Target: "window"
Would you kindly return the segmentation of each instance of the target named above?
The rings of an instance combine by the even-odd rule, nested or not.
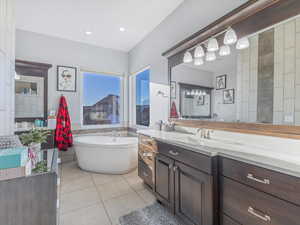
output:
[[[136,125],[149,126],[150,120],[150,96],[149,92],[150,80],[149,81],[150,75],[150,69],[146,69],[136,75]]]
[[[84,73],[83,74],[83,125],[99,125],[120,124],[120,104],[121,82],[121,77],[104,74]]]

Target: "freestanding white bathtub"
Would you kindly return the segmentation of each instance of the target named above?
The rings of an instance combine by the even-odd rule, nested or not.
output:
[[[101,173],[116,174],[123,174],[127,173],[137,167],[138,153],[138,138],[134,137],[121,137],[103,136],[91,135],[89,136],[82,136],[74,138],[74,148],[77,156],[79,167],[84,170]]]

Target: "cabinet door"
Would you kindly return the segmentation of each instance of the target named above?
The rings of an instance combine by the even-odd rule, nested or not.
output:
[[[213,225],[213,212],[212,181],[212,177],[200,171],[190,167],[184,164],[176,162],[174,167],[175,183],[175,211],[176,215],[182,219],[186,224],[191,225]]]
[[[174,181],[173,170],[174,160],[171,159],[160,154],[159,153],[156,157],[155,174],[155,192],[158,199],[160,201],[167,207],[168,207],[173,210],[174,196]]]

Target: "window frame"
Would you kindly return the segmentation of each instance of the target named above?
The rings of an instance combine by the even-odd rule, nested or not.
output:
[[[115,128],[124,127],[124,108],[125,88],[124,84],[125,80],[125,75],[123,74],[119,74],[108,72],[99,72],[87,70],[80,70],[80,79],[81,83],[80,92],[80,124],[81,128],[86,129],[92,129],[111,128]],[[119,110],[120,114],[119,123],[117,124],[110,124],[96,125],[98,124],[92,125],[84,125],[83,120],[83,115],[84,95],[84,74],[87,73],[98,75],[101,76],[101,75],[117,77],[120,78],[120,108]]]
[[[144,67],[136,72],[130,74],[129,79],[129,106],[130,104],[129,111],[129,123],[130,127],[145,129],[146,128],[150,128],[151,122],[151,97],[150,93],[151,85],[151,68],[149,64],[148,66]],[[137,75],[145,71],[145,70],[149,70],[149,104],[150,109],[149,122],[149,126],[147,126],[136,124],[136,79]]]

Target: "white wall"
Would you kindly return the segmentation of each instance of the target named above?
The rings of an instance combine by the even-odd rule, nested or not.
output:
[[[225,90],[214,90],[212,95],[213,97],[213,109],[212,111],[218,115],[217,120],[226,121],[236,121],[237,119],[237,109],[236,111],[237,105],[236,101],[237,95],[237,78],[236,65],[233,66],[225,67],[224,68],[224,69],[214,73],[214,86],[216,89],[216,77],[222,75],[227,75],[226,82],[226,90],[229,89],[234,89],[235,93],[235,99],[234,104],[224,104],[223,99],[223,91]]]
[[[244,2],[233,0],[234,1],[222,0],[201,1],[197,0],[185,0],[183,4],[182,4],[170,15],[151,33],[129,53],[129,71],[133,73],[150,64],[151,70],[151,81],[150,88],[151,92],[150,101],[150,116],[151,124],[161,119],[166,120],[168,119],[169,103],[169,98],[162,98],[156,95],[157,90],[161,90],[169,94],[168,77],[168,72],[167,59],[161,55],[164,51],[171,47],[175,44],[194,33],[218,18],[235,8]]]
[[[104,72],[125,75],[125,80],[127,80],[128,68],[128,54],[124,52],[108,49],[57,38],[34,33],[20,30],[17,30],[16,35],[16,58],[26,60],[52,64],[54,66],[49,70],[48,89],[48,109],[56,109],[58,104],[59,98],[62,93],[67,97],[71,119],[74,127],[76,127],[80,124],[81,116],[80,108],[81,88],[80,69],[98,72]],[[73,66],[78,68],[77,91],[76,93],[70,92],[56,92],[56,84],[57,80],[56,69],[57,65]],[[125,94],[124,99],[124,105],[127,106],[128,97]],[[125,107],[125,118],[127,118],[127,107]]]
[[[14,0],[0,0],[0,135],[8,135],[13,134],[14,128],[14,94],[15,54],[15,29],[14,6]]]

